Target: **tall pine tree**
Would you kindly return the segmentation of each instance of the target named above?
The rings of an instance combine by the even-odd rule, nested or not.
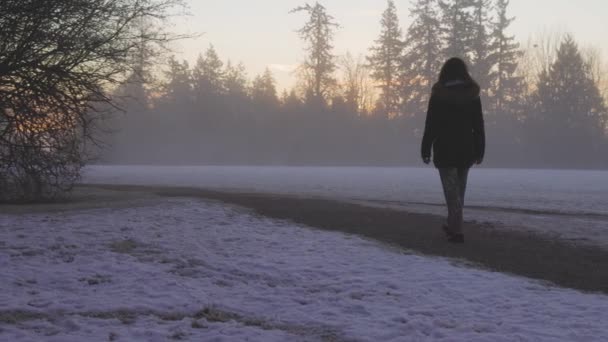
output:
[[[402,33],[400,26],[394,1],[388,0],[388,6],[382,16],[381,23],[381,32],[379,38],[375,41],[375,45],[371,49],[371,55],[367,58],[372,71],[371,75],[379,84],[381,90],[380,101],[387,117],[396,117],[399,113],[400,96],[399,91],[399,68],[401,60],[403,48]]]
[[[515,42],[515,37],[508,35],[507,31],[515,19],[507,15],[510,0],[497,0],[495,5],[496,19],[493,24],[492,34],[495,65],[492,77],[493,82],[492,87],[493,91],[490,109],[499,115],[512,110],[520,104],[523,84],[523,78],[516,75],[519,60],[523,54],[519,49],[519,43]]]
[[[233,65],[231,61],[228,61],[223,72],[223,88],[225,89],[226,95],[232,98],[239,98],[241,99],[247,97],[247,85],[248,81],[245,66],[241,63]]]
[[[229,120],[238,121],[238,118],[246,115],[251,112],[250,98],[248,92],[248,80],[245,68],[245,66],[241,63],[234,65],[228,60],[223,72],[223,77],[222,81],[224,92],[222,107],[224,107],[229,115]]]
[[[452,57],[458,57],[470,61],[473,49],[472,45],[475,38],[475,19],[472,12],[474,9],[476,0],[440,0],[439,3],[441,9],[442,35],[445,42],[443,51],[444,59]]]
[[[219,57],[213,45],[210,45],[204,56],[200,55],[199,56],[192,72],[193,83],[196,96],[200,99],[208,97],[218,96],[224,92],[223,86],[224,72],[223,68],[224,64]]]
[[[437,78],[439,69],[443,61],[443,47],[439,38],[442,33],[437,0],[415,0],[410,11],[412,22],[407,31],[404,52],[401,64],[401,96],[403,100],[403,112],[409,117],[418,118],[413,121],[419,122],[423,118],[431,89]]]
[[[492,40],[489,11],[491,3],[490,0],[473,0],[473,10],[472,14],[473,18],[473,33],[471,43],[471,58],[470,63],[472,67],[471,70],[473,76],[479,84],[484,95],[488,95],[492,82],[493,75],[492,71],[495,61],[496,56],[493,52]]]
[[[165,86],[165,98],[170,102],[181,102],[190,99],[191,95],[191,75],[189,66],[187,61],[179,62],[172,56],[169,61],[169,70],[164,74],[167,80]]]
[[[259,75],[255,77],[252,83],[251,92],[251,97],[254,103],[264,108],[273,108],[278,107],[279,103],[278,96],[277,98],[276,82],[272,73],[270,69],[266,68],[263,74]]]
[[[516,74],[520,60],[519,44],[516,43],[514,37],[508,35],[507,31],[514,19],[507,16],[509,0],[496,0],[493,7],[495,15],[490,24],[491,45],[490,66],[491,67],[489,77],[479,81],[487,90],[484,100],[484,109],[486,113],[486,130],[491,138],[488,143],[490,149],[496,153],[490,154],[490,159],[495,158],[496,162],[506,164],[522,161],[522,133],[522,123],[521,118],[524,112],[526,85],[524,79]]]
[[[306,12],[309,16],[308,20],[302,28],[297,31],[302,39],[307,45],[306,50],[308,54],[302,66],[304,74],[306,78],[307,87],[306,92],[312,101],[324,103],[337,83],[333,73],[336,69],[335,57],[332,52],[333,48],[333,42],[335,31],[338,25],[335,21],[334,17],[328,14],[325,7],[317,2],[313,5],[307,4],[294,9],[289,13]]]

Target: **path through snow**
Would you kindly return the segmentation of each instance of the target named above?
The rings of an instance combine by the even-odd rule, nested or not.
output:
[[[606,341],[608,337],[608,297],[549,287],[526,279],[464,267],[449,261],[408,254],[358,237],[316,230],[256,216],[243,210],[194,199],[161,199],[157,205],[118,209],[107,209],[23,215],[0,215],[0,341],[164,341],[168,339],[206,341],[562,341]]]

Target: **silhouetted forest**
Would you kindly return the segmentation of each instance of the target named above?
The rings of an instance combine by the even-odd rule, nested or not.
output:
[[[291,90],[278,93],[272,72],[250,77],[242,65],[223,60],[211,45],[202,53],[194,65],[171,57],[161,78],[152,77],[157,67],[143,44],[131,80],[117,91],[116,96],[126,96],[123,105],[126,114],[116,116],[109,124],[112,134],[101,161],[109,163],[168,164],[359,165],[414,165],[420,162],[420,143],[428,99],[442,63],[449,57],[458,56],[466,60],[474,77],[481,85],[487,136],[486,165],[508,167],[608,168],[608,148],[605,69],[597,50],[579,46],[572,34],[540,34],[523,47],[509,31],[514,19],[509,15],[509,0],[415,0],[410,4],[411,26],[401,28],[394,1],[390,1],[380,20],[381,28],[376,40],[372,42],[367,56],[336,56],[333,51],[334,33],[340,29],[334,17],[319,3],[303,5],[286,14],[305,21],[302,28],[293,34],[307,45],[298,72],[298,85]]]

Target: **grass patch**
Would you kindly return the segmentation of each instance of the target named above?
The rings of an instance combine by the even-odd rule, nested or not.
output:
[[[194,316],[195,319],[200,319],[205,318],[209,322],[218,322],[223,323],[228,322],[232,320],[237,321],[241,321],[242,317],[237,314],[228,312],[212,307],[208,307],[196,313]]]
[[[96,285],[98,285],[111,282],[111,276],[108,276],[96,274],[94,276],[86,278],[87,277],[81,278],[79,280],[80,282],[84,282],[91,286]]]
[[[22,322],[36,320],[48,320],[55,319],[59,316],[80,316],[94,319],[109,320],[117,320],[126,325],[134,324],[139,317],[155,317],[163,321],[180,321],[186,319],[192,319],[191,328],[196,329],[208,329],[206,322],[213,323],[226,323],[232,321],[246,326],[259,328],[265,330],[280,330],[295,335],[307,337],[315,336],[320,340],[326,342],[346,342],[334,328],[322,326],[309,326],[272,322],[261,318],[249,317],[210,306],[199,311],[194,314],[180,313],[167,313],[150,310],[138,311],[125,309],[101,312],[81,312],[53,314],[39,313],[21,310],[0,311],[0,323],[15,325]],[[169,337],[174,340],[185,340],[188,336],[183,332],[178,332]],[[115,341],[119,336],[115,333],[111,332],[108,337],[108,341]]]
[[[138,313],[130,310],[116,310],[118,311],[102,312],[94,312],[80,313],[79,315],[86,317],[91,318],[106,320],[119,320],[122,324],[129,325],[133,324],[137,319],[139,315]]]
[[[133,253],[138,246],[139,246],[138,243],[131,239],[127,239],[125,240],[112,242],[109,247],[111,251],[115,253],[126,254],[133,254]]]
[[[184,332],[177,332],[170,336],[170,338],[173,340],[184,340],[188,337],[187,336]]]
[[[34,312],[22,310],[10,310],[8,311],[0,311],[0,323],[9,324],[14,325],[23,322],[35,320],[39,320],[48,319],[48,315],[41,313]]]
[[[211,323],[224,323],[232,321],[242,324],[246,326],[255,327],[265,330],[277,330],[284,331],[291,334],[302,336],[317,336],[322,342],[341,342],[348,341],[339,337],[339,333],[330,327],[316,326],[303,326],[280,323],[274,323],[260,318],[250,317],[245,317],[238,314],[229,312],[213,307],[208,307],[195,314],[193,318],[197,320],[204,319]],[[201,324],[195,320],[192,324],[194,329],[195,322],[198,328]],[[203,329],[207,326],[201,326]]]
[[[197,320],[193,320],[191,326],[194,329],[206,329],[209,327]]]

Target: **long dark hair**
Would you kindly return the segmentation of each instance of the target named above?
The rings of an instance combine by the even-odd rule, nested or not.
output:
[[[455,81],[460,80],[469,83],[474,83],[473,79],[469,73],[466,63],[462,59],[454,57],[446,61],[441,69],[439,76],[439,81],[442,85],[450,81]]]

